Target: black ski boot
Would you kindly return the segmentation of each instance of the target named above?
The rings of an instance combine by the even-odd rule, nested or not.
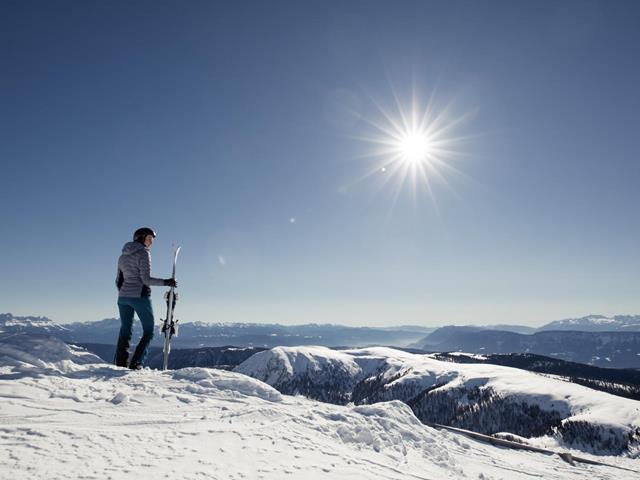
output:
[[[116,349],[115,358],[114,362],[116,366],[123,367],[128,367],[129,353],[128,351],[129,347],[129,340],[124,337],[119,337]]]

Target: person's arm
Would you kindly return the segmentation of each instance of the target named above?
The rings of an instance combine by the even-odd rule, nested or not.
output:
[[[140,276],[144,285],[153,286],[162,286],[166,285],[166,281],[162,279],[151,277],[151,257],[149,251],[145,251],[140,257]]]
[[[117,277],[116,275],[115,283],[118,290],[122,287],[122,285],[124,282],[124,276],[118,265]]]

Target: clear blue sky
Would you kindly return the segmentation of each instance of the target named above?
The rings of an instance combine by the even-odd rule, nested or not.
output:
[[[0,197],[0,311],[23,315],[45,315],[62,322],[116,317],[115,265],[122,245],[138,226],[152,226],[159,233],[152,251],[154,276],[169,277],[172,241],[184,246],[179,268],[181,300],[177,316],[183,321],[318,322],[376,325],[512,322],[534,324],[592,313],[640,313],[640,162],[638,156],[640,125],[640,4],[636,2],[506,2],[445,1],[255,2],[173,1],[4,1],[0,3],[0,155],[2,166]],[[375,102],[393,110],[393,88],[402,102],[410,98],[412,84],[455,117],[474,110],[460,133],[471,134],[454,166],[461,174],[443,172],[446,182],[433,182],[434,202],[422,191],[415,202],[408,191],[383,187],[376,175],[357,182],[371,167],[370,146],[356,139],[371,132],[369,122],[381,118]],[[160,287],[153,294],[157,317],[163,314]]]

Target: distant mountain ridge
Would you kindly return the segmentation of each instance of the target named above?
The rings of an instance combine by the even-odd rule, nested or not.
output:
[[[265,349],[258,347],[246,347],[242,348],[227,346],[225,347],[205,347],[190,349],[172,349],[168,361],[168,370],[190,367],[203,367],[230,370],[241,363],[254,354]],[[72,345],[84,348],[89,352],[98,356],[107,363],[113,363],[115,351],[115,344],[76,343]],[[161,347],[150,347],[145,365],[153,369],[161,369],[163,364],[163,352]]]
[[[572,331],[595,332],[619,332],[640,331],[640,315],[618,315],[610,317],[602,315],[591,315],[583,317],[553,321],[537,328],[527,326],[506,324],[482,325],[449,325],[440,327],[436,329],[421,341],[411,346],[421,349],[425,344],[436,345],[449,336],[453,332],[460,333],[464,331],[470,333],[489,330],[523,334],[532,334],[545,331]]]
[[[640,368],[640,332],[624,332],[620,331],[606,332],[563,331],[559,330],[542,331],[528,335],[496,330],[487,330],[464,327],[445,327],[435,331],[426,337],[416,346],[425,350],[441,352],[460,352],[486,354],[532,353],[595,366],[613,368]]]
[[[606,368],[640,368],[640,329],[640,315],[619,315],[611,317],[592,315],[586,317],[556,321],[534,330],[530,327],[514,325],[462,326],[449,326],[438,328],[415,326],[389,327],[354,327],[330,324],[281,325],[277,324],[188,322],[180,325],[179,333],[172,344],[175,348],[186,349],[227,346],[269,348],[280,346],[318,345],[330,347],[363,347],[381,345],[399,348],[413,347],[421,350],[445,352],[452,351],[487,354],[533,353]],[[120,326],[119,319],[108,319],[92,322],[78,322],[60,325],[45,317],[21,317],[6,313],[0,315],[0,333],[36,333],[52,335],[68,343],[115,344]],[[134,340],[141,335],[139,321],[134,323]],[[163,339],[157,331],[152,345],[160,346]]]
[[[538,331],[563,330],[599,332],[610,331],[640,331],[640,315],[618,315],[611,317],[600,315],[591,315],[585,317],[555,321],[549,323],[539,328]]]
[[[230,345],[241,347],[245,346],[268,348],[283,345],[323,345],[329,347],[383,345],[402,347],[419,340],[435,329],[420,326],[386,327],[355,327],[332,324],[313,324],[291,325],[248,323],[220,323],[188,322],[179,324],[179,333],[172,341],[172,345],[177,348],[221,347]],[[114,318],[91,322],[78,322],[60,325],[45,317],[20,317],[8,313],[0,315],[0,332],[11,333],[33,333],[48,334],[67,342],[106,344],[115,344],[120,327],[120,321]],[[134,339],[142,333],[139,322],[134,321]],[[152,344],[159,346],[163,341],[157,331]]]
[[[68,328],[55,322],[48,318],[43,316],[15,316],[10,313],[0,313],[0,332],[21,333],[50,334],[63,339],[70,333]]]

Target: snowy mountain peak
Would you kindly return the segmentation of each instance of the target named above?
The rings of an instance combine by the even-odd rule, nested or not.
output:
[[[11,313],[0,313],[0,325],[12,326],[15,325],[48,325],[53,324],[53,321],[46,317],[42,316],[15,316]]]
[[[0,332],[14,332],[49,333],[58,333],[65,332],[67,329],[48,318],[43,316],[15,316],[10,313],[0,313]]]
[[[244,373],[272,385],[279,385],[286,382],[290,379],[297,378],[301,376],[312,378],[314,382],[324,383],[334,381],[338,378],[359,378],[362,372],[360,368],[350,355],[324,347],[316,347],[278,347],[253,355],[235,370],[240,373]]]
[[[616,315],[611,317],[596,314],[583,317],[560,320],[548,323],[539,329],[540,331],[551,330],[570,330],[593,331],[625,331],[640,330],[640,315]]]

